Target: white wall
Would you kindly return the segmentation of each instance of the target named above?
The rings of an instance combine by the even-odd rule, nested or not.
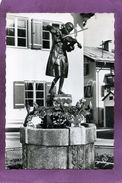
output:
[[[89,29],[85,31],[84,32],[84,45],[87,46],[100,47],[100,46],[102,43],[102,41],[111,40],[112,40],[111,49],[114,49],[114,21],[115,23],[114,17],[114,13],[95,13],[95,15],[89,19],[86,26]]]
[[[114,106],[114,96],[111,94],[105,99],[104,104],[105,107],[111,106]],[[113,100],[110,100],[109,97],[113,97]]]
[[[23,122],[24,119],[26,115],[26,111],[22,109],[13,109],[13,82],[16,81],[33,80],[48,81],[52,81],[53,78],[45,75],[46,66],[49,54],[49,51],[39,50],[34,50],[23,48],[14,48],[6,47],[6,119],[7,123],[18,121],[19,122]],[[64,86],[64,92],[72,95],[73,102],[73,106],[80,98],[84,97],[83,96],[83,50],[76,47],[76,49],[70,53],[68,53],[69,65],[69,73],[68,77],[65,81]],[[43,14],[16,14],[17,16],[21,16],[28,17],[30,21],[31,18],[38,19],[43,19],[48,20],[59,21],[65,23],[68,21],[74,22],[73,17],[69,14],[61,14],[55,13],[51,14],[45,13],[46,14],[41,13]],[[79,32],[77,36],[77,40],[83,45],[83,32]]]

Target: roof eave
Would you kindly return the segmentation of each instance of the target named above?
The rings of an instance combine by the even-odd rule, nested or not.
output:
[[[83,55],[95,61],[96,62],[103,62],[114,63],[114,59],[107,59],[101,58],[99,59],[92,56],[90,56],[86,54]]]

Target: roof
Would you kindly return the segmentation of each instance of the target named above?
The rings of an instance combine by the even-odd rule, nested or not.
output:
[[[102,100],[103,102],[111,93],[114,97],[114,93],[110,91]]]
[[[86,56],[92,59],[97,62],[103,62],[114,63],[114,53],[107,51],[101,49],[103,48],[95,47],[84,47],[84,56]]]

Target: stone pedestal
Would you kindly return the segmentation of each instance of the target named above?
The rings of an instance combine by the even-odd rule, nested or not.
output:
[[[56,94],[54,95],[48,95],[47,98],[46,103],[48,107],[53,106],[61,106],[59,105],[67,106],[71,106],[72,102],[72,98],[71,94]]]
[[[85,169],[94,168],[94,144],[96,137],[96,129],[95,125],[91,125],[87,127],[82,126],[80,127],[73,127],[65,129],[39,129],[28,127],[22,127],[20,130],[20,140],[22,144],[23,154],[23,168],[30,169]]]
[[[69,94],[55,94],[53,98],[53,106],[61,106],[59,105],[67,106],[71,106],[72,102],[72,96]]]

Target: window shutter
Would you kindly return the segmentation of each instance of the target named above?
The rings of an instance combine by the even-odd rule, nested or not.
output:
[[[25,88],[24,82],[19,81],[15,81],[17,82],[14,82],[14,108],[18,109],[23,108],[24,108],[25,104],[24,100],[25,100],[24,92]]]
[[[32,49],[41,49],[42,47],[42,22],[41,21],[32,19],[31,22],[31,31],[32,29],[31,36],[31,45]]]
[[[84,96],[85,98],[89,98],[93,97],[93,87],[90,85],[86,86],[84,86]]]

